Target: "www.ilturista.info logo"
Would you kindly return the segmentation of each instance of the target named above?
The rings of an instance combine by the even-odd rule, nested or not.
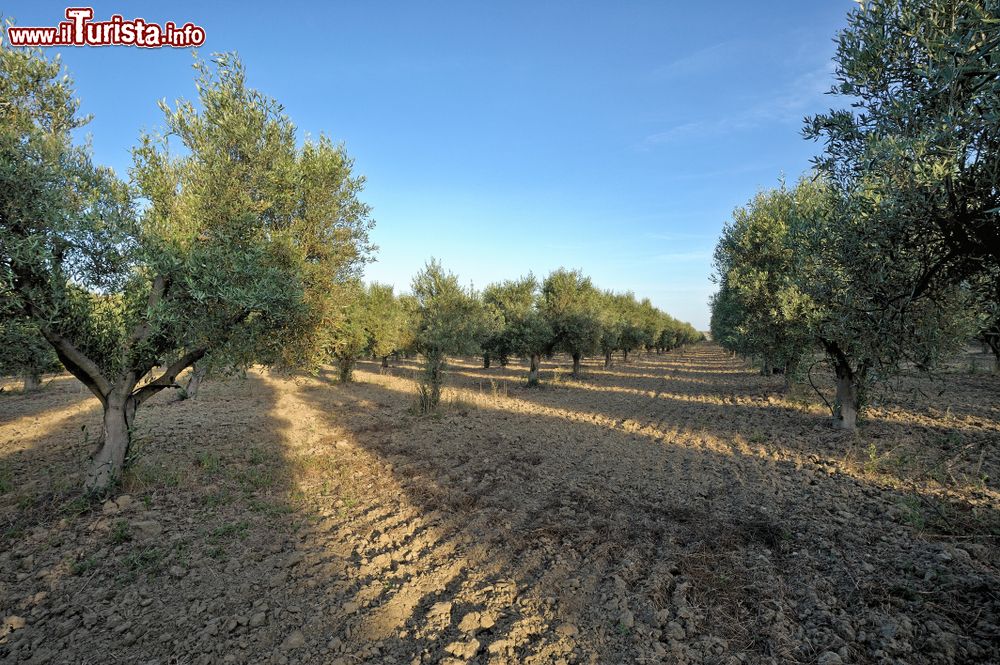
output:
[[[112,15],[109,21],[92,21],[94,13],[91,7],[70,7],[65,10],[66,20],[53,27],[8,26],[7,33],[10,45],[39,47],[54,46],[134,46],[146,48],[172,47],[184,48],[201,46],[207,37],[203,28],[187,21],[182,27],[168,20],[163,26],[138,18],[126,21],[122,15]]]

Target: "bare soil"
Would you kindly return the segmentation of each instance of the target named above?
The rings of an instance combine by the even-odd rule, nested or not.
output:
[[[544,363],[541,389],[524,388],[525,365],[480,369],[472,359],[452,363],[445,405],[437,415],[416,415],[415,360],[382,371],[376,362],[361,363],[353,384],[338,384],[333,369],[314,377],[251,372],[246,377],[208,381],[195,401],[162,393],[140,410],[130,471],[113,497],[89,502],[80,495],[81,471],[99,427],[99,405],[70,377],[51,377],[41,393],[0,393],[0,661],[14,663],[793,663],[1000,663],[1000,377],[957,367],[936,380],[908,377],[870,413],[858,436],[835,431],[811,390],[783,391],[781,377],[760,377],[710,343],[683,351],[639,356],[608,370],[589,360],[579,381],[568,378],[569,358]]]

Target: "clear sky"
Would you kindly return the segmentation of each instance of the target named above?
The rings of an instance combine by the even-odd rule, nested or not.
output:
[[[801,138],[802,117],[843,103],[825,94],[832,83],[833,38],[854,1],[689,2],[395,1],[140,3],[94,1],[96,21],[117,13],[158,23],[191,21],[205,28],[208,38],[200,53],[238,50],[252,85],[282,102],[303,135],[324,133],[344,143],[368,181],[364,197],[374,208],[377,259],[365,276],[407,289],[412,276],[431,255],[475,287],[532,271],[539,277],[556,267],[580,268],[604,289],[629,290],[702,329],[707,328],[712,249],[723,223],[758,189],[803,172],[820,147]],[[109,47],[60,49],[76,84],[83,111],[96,116],[89,128],[96,160],[126,174],[131,150],[142,129],[161,126],[156,100],[195,97],[190,52],[184,50]],[[22,25],[56,25],[67,3],[9,2],[2,11]]]

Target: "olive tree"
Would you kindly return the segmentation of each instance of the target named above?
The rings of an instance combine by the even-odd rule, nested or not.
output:
[[[369,346],[370,341],[369,332],[372,315],[366,291],[360,283],[355,281],[346,288],[341,290],[340,295],[342,299],[330,333],[329,353],[337,364],[340,382],[352,382],[354,368],[358,359],[362,357]]]
[[[624,315],[617,295],[609,291],[603,291],[600,295],[598,307],[600,323],[600,334],[598,346],[604,357],[604,368],[609,369],[612,365],[614,352],[620,348],[624,322]]]
[[[994,370],[1000,372],[1000,305],[993,307],[989,313],[986,325],[981,330],[978,337],[986,347],[990,349],[994,357]]]
[[[644,349],[648,352],[655,347],[658,338],[660,333],[661,321],[661,312],[654,306],[648,298],[644,298],[639,304],[637,310],[637,325],[641,332],[640,337],[640,348]]]
[[[481,302],[472,290],[462,287],[454,274],[446,272],[438,261],[431,259],[413,279],[411,288],[415,299],[416,311],[415,348],[424,358],[424,369],[420,386],[420,409],[425,413],[436,408],[439,404],[447,356],[473,354],[481,347],[483,314]]]
[[[366,328],[369,340],[370,351],[375,357],[381,359],[382,367],[389,367],[389,356],[406,348],[407,315],[402,302],[393,294],[393,286],[374,282],[367,287],[366,302],[368,313]]]
[[[739,312],[739,321],[731,333],[722,333],[720,341],[729,341],[729,334],[741,336],[739,347],[742,353],[758,358],[761,373],[767,375],[780,369],[784,374],[787,384],[796,372],[800,362],[815,344],[808,318],[812,303],[799,287],[795,273],[797,266],[794,247],[789,237],[795,193],[782,184],[779,188],[760,192],[745,206],[735,209],[731,223],[725,226],[714,254],[715,268],[718,280],[725,284],[726,296]]]
[[[484,369],[489,369],[495,354],[503,350],[498,348],[498,344],[502,345],[502,337],[505,327],[505,320],[502,312],[497,305],[487,300],[483,294],[477,294],[481,306],[479,312],[482,320],[479,333],[480,337],[480,351],[482,355],[482,364]],[[502,365],[506,364],[505,360],[501,359]]]
[[[990,349],[994,357],[994,371],[1000,371],[1000,266],[992,271],[985,272],[972,282],[972,288],[981,301],[981,312],[978,338],[986,348]]]
[[[510,327],[514,353],[529,359],[529,371],[527,383],[528,387],[537,387],[540,383],[540,365],[542,356],[551,350],[554,337],[554,332],[547,319],[537,308],[533,308],[511,322]]]
[[[541,288],[540,310],[552,330],[551,350],[566,352],[571,355],[573,364],[572,376],[579,377],[582,357],[592,353],[599,348],[601,337],[601,325],[599,309],[599,292],[582,272],[560,269],[551,273],[544,281]]]
[[[997,28],[1000,15],[994,2],[979,0],[866,0],[849,14],[847,27],[838,35],[835,61],[837,84],[833,91],[850,99],[850,108],[816,116],[807,123],[806,136],[825,141],[826,151],[817,161],[821,170],[842,189],[849,190],[860,177],[893,203],[893,213],[920,243],[922,265],[913,286],[917,295],[930,288],[943,273],[955,282],[988,266],[1000,265],[1000,94],[1000,33]]]
[[[905,362],[926,369],[953,354],[974,331],[977,318],[969,290],[941,276],[928,280],[925,271],[927,252],[919,238],[912,237],[906,219],[896,214],[892,200],[886,198],[880,186],[863,183],[847,194],[823,185],[800,186],[793,216],[793,234],[796,244],[798,287],[811,303],[812,311],[807,314],[810,330],[826,353],[836,376],[836,395],[832,408],[835,427],[856,430],[858,417],[874,384],[883,383],[897,374]]]
[[[619,348],[622,352],[623,362],[628,364],[628,354],[634,350],[642,348],[648,342],[647,332],[644,328],[641,315],[640,304],[632,293],[627,293],[620,297],[622,316],[619,340]]]
[[[163,103],[165,133],[144,135],[133,152],[132,185],[123,184],[112,171],[94,166],[85,147],[73,144],[73,130],[82,126],[71,83],[59,66],[36,51],[0,49],[0,291],[11,296],[3,311],[31,318],[67,370],[87,386],[103,406],[102,430],[84,479],[87,490],[104,490],[119,476],[127,456],[137,409],[161,390],[177,387],[177,375],[210,353],[233,367],[304,359],[310,355],[311,342],[322,335],[323,303],[333,286],[359,269],[368,252],[369,211],[356,197],[364,181],[350,174],[351,160],[326,138],[297,147],[295,128],[278,103],[247,86],[243,67],[233,55],[196,63],[198,103],[182,101],[172,108]]]
[[[652,345],[654,338],[654,328],[647,319],[654,310],[648,300],[643,304],[637,301],[632,292],[616,293],[604,292],[599,298],[596,306],[598,313],[599,328],[597,340],[597,346],[605,356],[605,368],[611,367],[613,352],[621,350],[624,362],[628,363],[628,354],[634,350]]]
[[[532,274],[517,279],[489,285],[484,291],[483,298],[486,305],[496,309],[500,325],[487,338],[486,345],[490,352],[496,354],[502,365],[506,367],[509,356],[516,355],[529,359],[528,386],[533,387],[540,385],[539,371],[542,356],[551,352],[554,345],[554,332],[547,318],[540,310],[539,284]]]
[[[845,401],[857,405],[867,375],[889,375],[904,358],[924,368],[966,334],[967,314],[973,307],[962,284],[997,265],[1000,254],[1000,170],[997,166],[1000,149],[1000,37],[996,7],[992,2],[939,0],[867,0],[849,15],[847,27],[838,35],[835,92],[849,98],[852,106],[814,117],[807,122],[806,136],[825,141],[825,154],[816,161],[836,195],[829,213],[806,225],[804,258],[810,275],[823,278],[814,288],[817,302],[830,305],[819,319],[821,340],[837,371],[839,409]],[[851,406],[835,420],[849,429],[854,427],[856,409]]]
[[[484,304],[496,312],[497,328],[489,331],[483,342],[484,358],[496,357],[502,366],[506,366],[510,356],[521,353],[518,347],[519,341],[517,337],[518,323],[535,308],[538,285],[533,275],[529,274],[525,277],[488,285],[484,290],[482,296]]]
[[[738,210],[733,224],[726,228],[715,253],[720,289],[713,300],[712,327],[714,338],[733,352],[760,358],[765,369],[774,359],[784,363],[788,372],[815,345],[822,349],[834,372],[836,392],[831,408],[835,426],[853,431],[872,388],[896,375],[905,362],[928,368],[952,352],[966,339],[976,318],[969,290],[940,276],[919,289],[926,254],[919,239],[909,235],[905,218],[896,214],[895,205],[876,181],[854,180],[846,191],[822,179],[804,179],[792,191],[778,190],[759,194],[749,206]]]

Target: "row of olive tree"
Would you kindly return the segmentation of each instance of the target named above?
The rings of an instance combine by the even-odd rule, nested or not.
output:
[[[484,367],[489,368],[494,358],[504,367],[511,356],[520,356],[529,360],[528,386],[538,385],[541,358],[558,352],[567,353],[572,359],[574,376],[579,377],[583,358],[600,352],[605,353],[605,366],[610,366],[612,352],[622,351],[625,361],[630,350],[645,349],[663,352],[700,340],[703,336],[689,324],[680,322],[652,306],[649,300],[637,301],[632,294],[616,294],[600,291],[580,271],[556,270],[539,283],[532,275],[489,285],[481,293],[462,287],[455,275],[445,272],[438,262],[432,260],[414,279],[412,287],[414,300],[409,315],[401,320],[403,325],[412,324],[413,332],[402,337],[412,341],[411,349],[425,357],[425,370],[421,390],[421,405],[424,410],[433,409],[439,402],[446,356],[482,353]]]
[[[143,135],[134,149],[129,181],[92,163],[87,147],[74,142],[74,131],[88,121],[79,115],[72,84],[59,65],[36,50],[0,47],[0,322],[5,336],[38,332],[64,367],[88,387],[103,406],[102,430],[85,476],[86,489],[105,490],[120,474],[127,457],[137,409],[161,390],[178,387],[177,376],[196,363],[233,370],[251,365],[314,365],[327,357],[360,271],[370,252],[370,209],[358,199],[364,180],[352,174],[352,162],[343,149],[325,137],[303,143],[279,103],[249,87],[241,63],[231,54],[197,62],[197,102],[162,103],[164,133]],[[49,366],[44,353],[35,372]]]
[[[836,426],[853,430],[872,385],[895,376],[904,363],[929,369],[980,329],[987,341],[997,321],[997,285],[1000,275],[1000,167],[1000,64],[996,9],[985,3],[942,0],[868,0],[850,14],[847,28],[840,34],[836,59],[837,93],[851,97],[852,107],[808,119],[806,137],[825,139],[826,149],[811,177],[790,190],[785,187],[762,193],[735,214],[718,245],[715,258],[720,288],[712,302],[712,336],[732,351],[757,358],[764,369],[777,362],[790,371],[815,348],[822,350],[836,377],[836,398],[831,406]]]

